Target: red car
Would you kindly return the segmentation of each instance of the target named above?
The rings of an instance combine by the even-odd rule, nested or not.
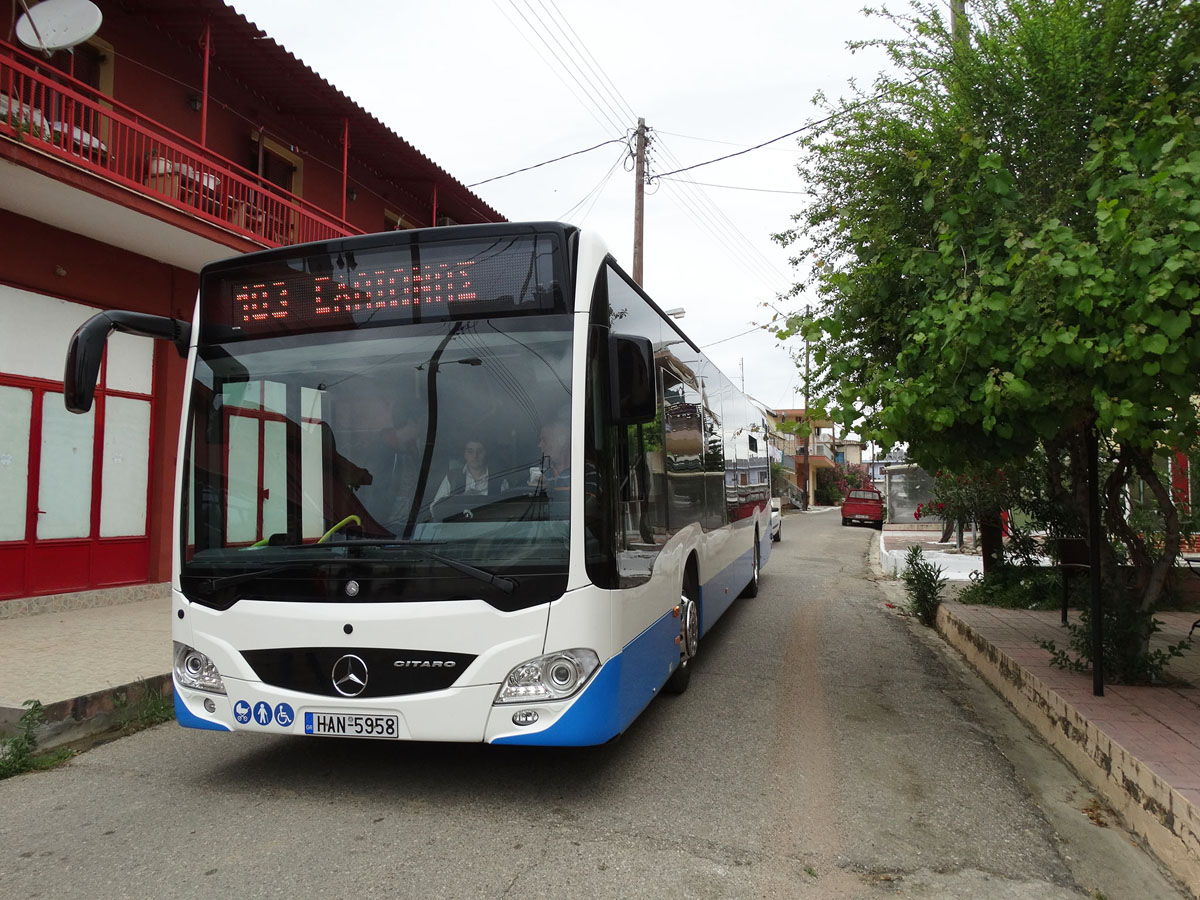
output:
[[[882,529],[884,514],[883,497],[879,491],[868,488],[857,488],[849,491],[843,502],[841,509],[843,527],[853,523],[867,524]]]

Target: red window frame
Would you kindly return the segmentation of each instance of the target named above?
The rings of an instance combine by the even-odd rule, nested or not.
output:
[[[0,372],[0,385],[31,391],[25,530],[23,539],[0,542],[0,600],[144,583],[149,579],[149,534],[153,526],[151,486],[155,478],[158,405],[156,401],[157,373],[152,356],[150,394],[107,387],[107,351],[102,362],[94,403],[93,444],[88,535],[83,537],[38,539],[43,413],[46,402],[62,402],[64,384],[60,381]],[[141,535],[101,538],[100,531],[103,490],[103,449],[107,401],[109,397],[139,400],[150,404],[145,526]]]
[[[225,532],[224,539],[227,546],[245,546],[265,539],[263,502],[269,498],[268,489],[264,488],[265,466],[265,445],[266,423],[277,422],[286,428],[288,420],[286,415],[265,410],[265,383],[259,383],[259,408],[223,407],[225,442],[223,449],[225,471],[227,475],[221,501]],[[232,542],[229,537],[229,483],[231,439],[231,423],[234,416],[255,420],[258,424],[257,435],[256,520],[254,540],[250,542]]]

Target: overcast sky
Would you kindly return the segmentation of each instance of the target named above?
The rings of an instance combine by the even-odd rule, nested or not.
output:
[[[632,133],[639,115],[651,130],[650,173],[663,173],[721,156],[793,131],[821,114],[811,101],[818,89],[835,99],[845,95],[851,78],[868,87],[885,60],[878,51],[849,52],[849,40],[896,36],[888,22],[864,16],[855,0],[747,0],[719,3],[702,0],[342,0],[229,0],[239,12],[455,177],[468,185]],[[664,178],[646,189],[644,287],[663,309],[686,308],[681,326],[735,382],[769,407],[803,406],[797,372],[787,349],[753,326],[771,316],[764,307],[799,278],[770,234],[788,228],[803,199],[800,192],[795,139],[791,139],[677,176],[704,186]],[[626,271],[632,270],[634,177],[626,148],[614,143],[570,159],[477,186],[475,192],[510,220],[561,220],[597,231]]]

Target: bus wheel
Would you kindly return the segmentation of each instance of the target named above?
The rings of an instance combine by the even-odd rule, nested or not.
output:
[[[759,541],[759,536],[756,529],[753,550],[753,563],[751,579],[742,592],[741,596],[749,598],[757,597],[759,586],[760,556]]]
[[[693,661],[698,651],[699,633],[699,610],[697,602],[690,594],[694,594],[689,576],[681,592],[680,603],[680,640],[679,644],[680,656],[678,665],[666,682],[665,689],[668,693],[681,694],[686,690],[690,681]]]

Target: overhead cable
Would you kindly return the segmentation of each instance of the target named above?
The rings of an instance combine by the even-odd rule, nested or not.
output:
[[[578,37],[565,18],[551,0],[552,14],[543,0],[536,0],[554,26],[570,46],[565,46],[553,33],[542,18],[533,10],[529,0],[524,0],[526,5],[546,30],[548,35],[563,52],[581,76],[595,92],[594,100],[601,104],[620,121],[630,121],[630,115],[621,109],[618,101],[615,106],[608,100],[613,99],[603,80],[599,80],[596,70],[582,54],[587,52],[585,47],[580,51],[581,42],[577,45]],[[586,65],[588,72],[583,71]],[[570,36],[575,34],[575,40]]]
[[[517,13],[533,32],[559,64],[592,102],[597,110],[608,122],[610,126],[617,130],[624,128],[619,117],[613,118],[611,108],[606,109],[596,99],[572,69],[567,66],[559,55],[550,44],[546,36],[537,28],[517,5],[517,0],[509,0],[510,4]],[[525,5],[531,14],[545,29],[551,40],[567,53],[561,42],[553,34],[530,4],[529,0],[525,0]],[[587,76],[583,73],[578,64],[571,60],[576,70],[587,80]]]
[[[667,186],[672,192],[693,198],[703,211],[702,215],[714,224],[715,228],[732,236],[733,240],[743,248],[743,257],[748,264],[771,290],[778,290],[781,283],[786,283],[787,278],[776,266],[737,226],[703,189],[685,179],[669,180]],[[670,149],[660,138],[657,143],[666,158],[677,166],[678,161]]]
[[[589,111],[598,122],[601,116],[611,124],[613,114],[629,122],[637,116],[552,0],[522,0],[528,15],[517,6],[518,0],[508,1],[528,29],[534,32],[553,58],[553,63],[526,37],[527,41],[564,84],[570,87],[557,68],[563,68],[591,105]],[[729,218],[700,187],[681,180],[666,187],[684,209],[686,215],[714,236],[720,246],[743,261],[747,269],[759,277],[773,289],[787,278],[737,228]],[[667,148],[662,147],[669,164],[679,169],[681,164]],[[506,12],[505,16],[518,31],[524,31]],[[533,1],[538,4],[545,16],[533,8]],[[545,30],[549,39],[538,30],[538,26]],[[554,30],[547,23],[547,18],[553,22]],[[648,166],[654,158],[648,154]],[[578,100],[580,93],[572,89]]]
[[[467,185],[468,189],[500,179],[531,170],[592,151],[604,146],[616,143],[626,144],[626,138],[608,140],[585,149],[580,150],[500,175]]]
[[[583,219],[587,216],[595,202],[603,192],[617,168],[626,157],[624,151],[614,162],[608,171],[592,189],[570,208],[558,217],[558,221],[567,221],[568,217],[577,209],[583,206],[591,198],[593,204],[584,212]],[[582,217],[578,224],[582,225]]]
[[[755,326],[755,327],[743,332],[700,346],[702,350],[734,339],[742,337],[755,332],[763,331],[762,326]]]
[[[812,121],[792,131],[756,145],[703,162],[659,174],[655,178],[663,178],[712,164],[732,158],[757,150],[784,139],[794,136],[831,120],[846,110],[840,110],[820,120]]]
[[[557,67],[548,60],[543,52],[528,36],[522,28],[505,10],[499,0],[492,0],[493,4],[497,9],[535,53],[555,75],[563,85],[605,132],[612,130],[612,122],[607,123],[598,116],[594,107],[594,101],[590,104],[584,101],[580,96],[578,90],[567,81]],[[528,24],[528,20],[522,15],[523,20]],[[621,130],[622,126],[618,126],[616,130]]]
[[[794,130],[782,135],[732,153],[689,166],[662,173],[654,177],[662,178],[688,171],[739,156],[767,146],[829,122],[838,117],[868,103],[881,99],[887,88],[858,102],[841,108],[821,119],[811,121]],[[916,76],[903,84],[905,86],[910,85],[919,80],[920,76]]]
[[[688,179],[676,178],[672,176],[657,176],[658,179],[678,182],[700,186],[744,191],[799,195],[802,195],[808,192],[802,191],[794,191],[778,189],[772,189],[710,183],[700,182]]]

